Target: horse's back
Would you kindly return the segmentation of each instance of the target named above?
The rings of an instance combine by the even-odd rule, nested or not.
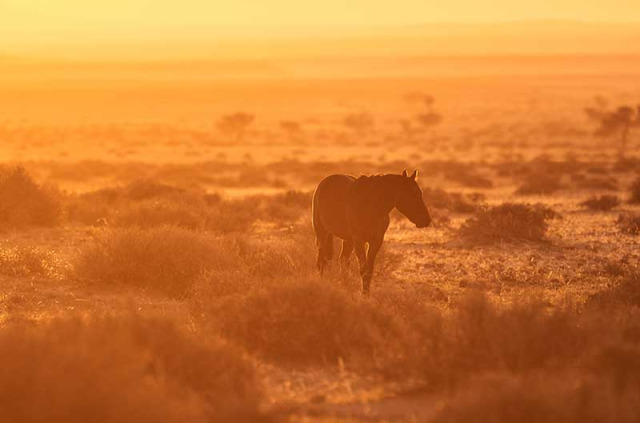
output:
[[[344,239],[348,238],[350,233],[348,226],[346,203],[349,188],[355,179],[353,176],[341,174],[335,174],[325,177],[319,184],[314,193],[313,200],[313,224],[317,231],[321,228],[338,237]]]

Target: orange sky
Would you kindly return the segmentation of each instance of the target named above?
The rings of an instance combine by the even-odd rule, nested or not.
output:
[[[221,37],[262,37],[267,30],[271,35],[304,33],[322,36],[347,33],[352,28],[383,26],[401,26],[433,22],[483,22],[544,19],[564,19],[588,21],[640,21],[640,2],[625,0],[555,0],[551,2],[503,0],[405,0],[383,1],[361,0],[326,0],[315,2],[295,0],[249,0],[235,1],[207,0],[0,0],[0,54],[11,55],[25,50],[56,56],[55,48],[83,45],[83,54],[91,54],[98,46],[117,45],[126,50],[128,42],[140,46],[146,42],[170,40],[179,44],[180,40],[214,41]]]

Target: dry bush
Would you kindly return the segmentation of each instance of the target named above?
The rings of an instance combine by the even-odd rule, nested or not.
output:
[[[617,224],[621,232],[626,234],[635,235],[640,234],[640,214],[629,213],[625,213],[618,216]]]
[[[0,379],[0,413],[5,421],[15,423],[58,422],[202,422],[220,421],[251,422],[262,420],[258,410],[260,395],[253,368],[235,349],[220,343],[206,343],[186,335],[168,322],[130,316],[85,322],[78,320],[55,321],[42,326],[9,326],[0,329]]]
[[[17,277],[40,276],[52,276],[57,273],[59,265],[53,253],[40,248],[27,246],[0,246],[0,274],[4,275]]]
[[[74,277],[98,284],[120,284],[164,292],[169,295],[181,297],[194,292],[200,297],[205,290],[208,294],[242,290],[243,283],[262,282],[278,277],[303,274],[313,269],[314,256],[312,240],[292,233],[288,241],[255,241],[237,236],[215,236],[172,227],[161,227],[148,229],[133,228],[108,230],[99,234],[93,243],[81,250],[74,262]]]
[[[633,182],[630,187],[630,200],[628,200],[632,203],[640,203],[640,176],[638,176]]]
[[[461,227],[459,232],[462,238],[477,243],[488,243],[508,241],[541,241],[545,240],[548,227],[546,220],[552,217],[553,210],[532,206],[525,204],[505,203],[498,206],[490,207],[477,212],[474,217],[467,220]]]
[[[559,177],[553,174],[533,173],[528,175],[520,187],[514,193],[518,195],[546,195],[551,194],[561,189],[561,182]]]
[[[620,202],[618,197],[614,195],[602,195],[599,197],[592,197],[579,204],[591,210],[600,211],[609,211],[614,208],[618,206]]]
[[[209,268],[197,279],[191,291],[190,302],[191,308],[199,313],[205,313],[211,304],[220,298],[229,295],[244,295],[256,289],[265,288],[291,278],[304,278],[315,272],[315,248],[311,234],[288,233],[285,239],[265,240],[245,240],[237,238],[226,238],[226,252],[231,259],[228,265]]]
[[[23,167],[0,167],[0,227],[8,228],[30,226],[53,226],[59,223],[62,217],[62,208],[59,194],[54,188],[37,185]]]
[[[327,281],[306,280],[296,281],[290,280],[275,284],[267,289],[254,289],[243,295],[225,297],[222,301],[211,303],[205,312],[214,328],[223,336],[261,357],[283,364],[316,364],[323,363],[336,364],[340,358],[349,364],[355,361],[367,362],[372,360],[389,346],[395,345],[399,335],[394,319],[367,301],[332,286]]]
[[[425,188],[423,191],[423,198],[428,207],[446,209],[452,212],[461,213],[471,213],[477,210],[484,200],[484,195],[480,194],[472,194],[450,193],[438,188]]]
[[[163,227],[146,230],[135,228],[107,230],[97,235],[93,243],[81,250],[75,260],[73,275],[83,280],[103,284],[120,284],[162,291],[175,296],[185,295],[198,276],[212,265],[224,265],[228,260],[223,247],[213,238],[201,235],[197,233],[173,227]]]

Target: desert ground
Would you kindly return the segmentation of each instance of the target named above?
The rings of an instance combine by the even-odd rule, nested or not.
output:
[[[145,68],[63,70],[53,65],[32,78],[17,66],[0,86],[0,404],[6,422],[460,422],[637,421],[640,396],[640,128],[631,128],[627,147],[621,155],[617,133],[595,137],[596,125],[584,112],[589,106],[607,110],[640,104],[640,90],[628,58],[516,59],[481,64],[479,59],[406,62],[406,74],[383,76],[390,63],[374,63],[356,78],[323,77],[308,63],[295,63],[295,78],[282,71],[259,77],[265,64],[250,65],[243,77],[204,77],[209,70],[181,65],[148,78]],[[322,277],[317,272],[311,216],[311,194],[322,177],[335,173],[362,175],[416,170],[433,223],[420,230],[395,210],[368,297],[362,295],[355,256],[345,274],[335,262]],[[345,73],[350,63],[327,63]],[[438,65],[433,76],[423,69]]]

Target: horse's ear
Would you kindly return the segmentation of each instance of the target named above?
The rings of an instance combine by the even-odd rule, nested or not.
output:
[[[407,177],[408,176],[407,171],[408,170],[404,169],[402,175],[403,177]]]
[[[417,176],[417,171],[418,173],[417,169],[411,174],[410,179],[415,180],[416,180]],[[406,173],[405,171],[405,175],[406,177]]]

